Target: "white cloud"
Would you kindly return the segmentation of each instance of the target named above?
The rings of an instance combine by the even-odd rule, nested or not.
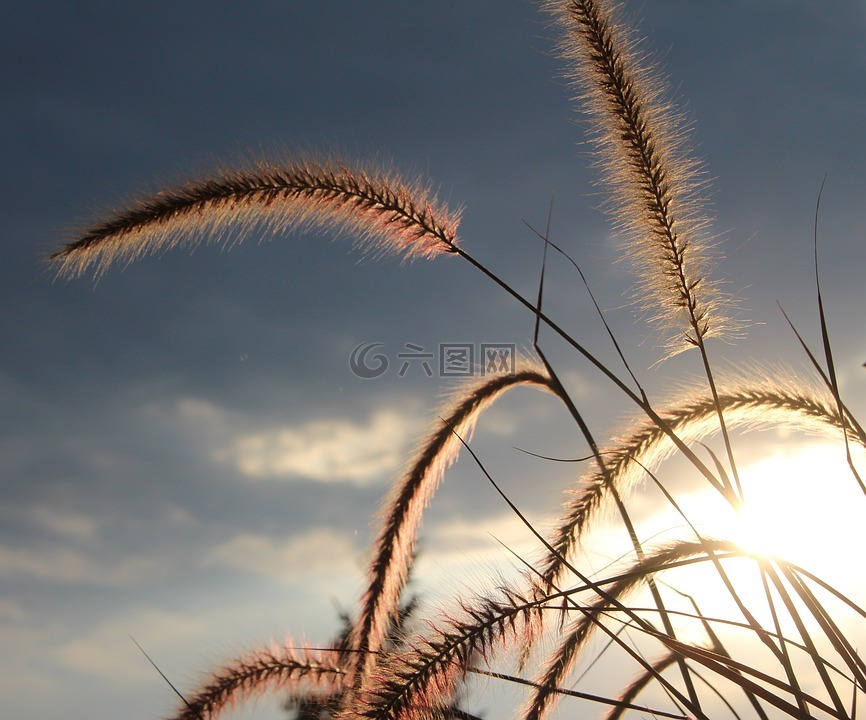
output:
[[[0,654],[0,695],[3,699],[4,717],[32,717],[32,714],[16,714],[14,708],[15,704],[32,706],[35,700],[42,702],[49,701],[61,701],[63,693],[58,690],[59,683],[57,679],[44,672],[45,650],[52,647],[53,638],[47,629],[26,626],[22,623],[17,622],[9,625],[0,622],[0,646],[6,651]]]
[[[263,425],[259,421],[200,400],[187,398],[177,402],[169,412],[157,406],[149,406],[144,410],[152,422],[166,423],[166,419],[194,441],[211,460],[220,464],[228,464],[245,477],[258,480],[304,478],[325,482],[373,483],[388,480],[403,464],[407,447],[418,429],[418,413],[411,408],[384,408],[375,412],[364,422],[355,422],[342,418],[326,418],[293,425]]]
[[[311,422],[300,426],[279,428],[248,434],[241,437],[220,455],[234,464],[241,473],[251,478],[281,478],[299,476],[327,482],[351,481],[356,482],[368,482],[386,479],[401,466],[408,435],[406,419],[392,409],[376,412],[365,425],[343,420],[327,420]]]
[[[0,547],[0,576],[8,576],[23,575],[45,580],[51,580],[61,582],[78,582],[95,574],[95,567],[83,554],[67,547],[59,547],[14,549],[7,547]]]

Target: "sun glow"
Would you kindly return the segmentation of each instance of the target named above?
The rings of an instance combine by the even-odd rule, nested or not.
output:
[[[866,544],[866,528],[862,521],[866,508],[866,498],[847,464],[844,448],[837,444],[806,440],[793,444],[790,437],[782,444],[771,444],[765,458],[739,468],[746,503],[737,511],[715,490],[709,487],[675,495],[676,504],[703,538],[733,541],[750,556],[780,559],[800,567],[857,601],[866,589],[866,580],[862,572],[861,550]],[[744,621],[715,568],[710,562],[701,562],[693,566],[665,572],[660,578],[672,591],[669,601],[676,604],[679,592],[693,596],[707,617],[729,618],[738,622]],[[725,561],[724,570],[742,600],[764,628],[774,628],[759,564],[748,558]],[[666,499],[664,509],[646,515],[638,530],[647,547],[674,539],[695,540],[693,529]],[[697,642],[707,642],[704,625],[680,618],[676,623],[678,636]],[[853,610],[822,595],[837,618],[859,623]],[[796,638],[799,632],[785,613],[780,595],[774,593],[783,630]],[[618,535],[611,532],[605,548],[614,547],[629,556],[620,527]],[[866,469],[866,455],[861,448],[853,448],[855,468]],[[733,633],[730,640],[737,648],[744,637]],[[693,608],[686,603],[679,608],[688,614]],[[812,628],[815,621],[811,618],[806,624]]]
[[[709,514],[701,524],[701,533],[732,540],[749,552],[791,561],[828,580],[850,572],[852,559],[863,546],[866,535],[862,522],[866,501],[847,463],[843,447],[824,443],[802,443],[793,451],[777,452],[764,459],[742,468],[740,474],[745,497],[745,504],[736,512],[728,506],[722,509],[714,491],[701,492],[699,502]]]

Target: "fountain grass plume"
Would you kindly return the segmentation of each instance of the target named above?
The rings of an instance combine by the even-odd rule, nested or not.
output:
[[[388,655],[372,675],[361,693],[354,696],[337,714],[336,720],[358,719],[373,720],[437,720],[448,707],[473,663],[478,659],[490,658],[510,642],[519,644],[521,637],[528,637],[530,626],[541,621],[541,613],[547,598],[539,594],[536,584],[524,582],[524,590],[503,584],[493,593],[459,602],[456,608],[443,612],[427,633],[408,639],[408,651]]]
[[[624,241],[624,255],[631,261],[637,280],[636,298],[650,319],[660,326],[671,354],[702,343],[708,337],[731,337],[737,326],[728,308],[732,299],[724,294],[712,274],[717,261],[707,235],[708,220],[700,197],[704,186],[697,163],[687,154],[685,134],[655,69],[638,50],[633,34],[616,19],[617,4],[590,0],[550,1],[543,3],[562,30],[561,53],[567,64],[566,76],[577,89],[580,106],[588,115],[604,184],[611,197],[607,210]]]
[[[303,158],[280,163],[260,160],[240,168],[220,170],[208,176],[168,188],[152,196],[138,198],[101,221],[82,230],[76,238],[47,259],[60,276],[77,276],[93,270],[98,276],[115,263],[128,263],[144,256],[182,246],[193,247],[201,242],[233,244],[258,231],[278,235],[286,232],[327,231],[352,237],[357,245],[376,254],[395,254],[407,259],[428,258],[455,250],[460,212],[448,209],[436,199],[427,181],[405,179],[393,170],[352,164],[336,158],[323,159]]]
[[[439,411],[432,430],[421,444],[407,471],[393,486],[383,510],[381,525],[374,547],[368,587],[363,598],[360,616],[351,633],[351,646],[356,653],[354,682],[358,684],[370,673],[377,661],[377,654],[386,636],[389,618],[396,615],[414,555],[418,528],[424,511],[447,469],[457,458],[461,445],[460,437],[469,438],[482,411],[510,389],[521,386],[535,386],[552,392],[550,377],[540,364],[521,357],[516,361],[514,372],[465,384],[454,392]]]
[[[600,451],[606,462],[607,473],[595,469],[582,477],[566,504],[566,511],[555,526],[552,552],[541,563],[545,582],[556,583],[565,568],[563,560],[570,556],[582,537],[610,516],[614,508],[613,489],[623,498],[635,490],[636,484],[647,478],[647,471],[658,467],[677,450],[665,432],[646,417],[639,416],[621,426],[632,428],[630,433]],[[741,374],[729,375],[722,383],[718,399],[731,429],[758,430],[780,429],[803,432],[834,441],[841,441],[843,429],[832,398],[818,388],[794,380],[795,376],[780,369],[760,372],[754,366],[756,381]],[[716,399],[696,385],[690,389],[686,388],[658,412],[678,437],[688,444],[705,441],[719,432]],[[847,427],[849,442],[866,447],[858,433]]]
[[[305,697],[312,693],[321,694],[335,694],[342,686],[346,671],[338,663],[339,658],[335,653],[318,651],[303,647],[295,647],[292,639],[288,638],[281,644],[273,643],[269,646],[246,654],[214,672],[204,680],[196,693],[185,699],[183,705],[170,720],[204,720],[217,717],[224,711],[254,697],[258,697],[268,692],[279,692],[292,697]]]

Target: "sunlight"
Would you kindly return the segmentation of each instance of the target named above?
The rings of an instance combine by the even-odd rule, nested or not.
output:
[[[731,540],[750,554],[783,559],[800,566],[854,599],[861,596],[865,586],[858,556],[866,538],[866,530],[862,523],[866,500],[846,461],[844,448],[837,444],[817,441],[792,442],[788,437],[786,444],[770,445],[765,459],[740,466],[740,477],[747,503],[737,512],[714,489],[706,488],[676,497],[677,503],[703,537]],[[676,603],[678,591],[694,596],[706,616],[742,619],[714,568],[708,563],[665,573],[661,581],[673,591],[669,602]],[[725,570],[745,604],[765,628],[774,626],[756,563],[748,559],[725,562]],[[670,505],[646,518],[639,529],[646,542],[663,543],[663,538],[694,540],[694,533]],[[692,642],[706,642],[705,628],[699,624],[682,619],[677,622],[677,635]],[[782,628],[794,638],[799,634],[786,612],[779,618]],[[837,618],[854,621],[852,611],[840,605],[832,605]],[[618,538],[611,527],[608,549],[616,539],[624,554],[629,554],[620,528]],[[863,469],[866,454],[857,447],[853,462]],[[730,636],[733,647],[741,648],[746,635]],[[809,618],[805,624],[815,630],[814,619]],[[679,609],[691,611],[687,603]]]
[[[795,450],[779,452],[741,469],[740,474],[746,501],[738,513],[726,507],[721,509],[713,491],[701,492],[700,505],[707,504],[701,532],[731,539],[748,551],[768,556],[779,557],[798,564],[826,579],[838,581],[851,572],[851,549],[863,547],[864,532],[861,520],[866,500],[848,466],[843,449],[838,445],[823,443],[802,443]]]

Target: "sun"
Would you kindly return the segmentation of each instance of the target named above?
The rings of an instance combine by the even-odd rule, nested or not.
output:
[[[761,459],[740,465],[739,474],[746,502],[736,511],[716,490],[704,485],[701,489],[679,492],[675,499],[678,511],[665,499],[665,507],[646,513],[637,530],[643,542],[660,545],[679,539],[693,542],[695,529],[702,537],[731,541],[744,550],[746,557],[732,559],[724,563],[724,571],[744,603],[764,628],[773,628],[774,619],[770,612],[758,560],[782,560],[796,565],[852,598],[861,598],[866,589],[860,558],[866,543],[866,528],[861,520],[866,512],[866,498],[851,471],[842,444],[792,436],[765,445],[766,455]],[[662,574],[661,582],[671,590],[669,600],[676,605],[679,597],[694,597],[705,616],[744,621],[714,565],[704,562]],[[676,624],[678,636],[705,643],[705,627],[681,617]],[[840,617],[849,618],[854,611],[821,595]],[[866,468],[866,451],[853,447],[855,468]],[[796,638],[798,631],[787,617],[781,617],[782,629]],[[693,608],[685,604],[676,607],[688,614]],[[774,593],[776,604],[783,606],[779,595]]]
[[[851,575],[851,558],[863,547],[866,536],[862,521],[866,507],[866,499],[848,465],[843,446],[823,442],[801,442],[793,448],[777,449],[770,455],[741,469],[740,474],[745,501],[739,511],[723,506],[714,490],[701,491],[691,500],[702,506],[700,529],[706,535],[730,539],[749,552],[769,557],[777,557],[796,564],[828,581],[837,581]],[[855,466],[865,467],[861,450],[855,458]]]
[[[860,571],[858,558],[866,544],[866,527],[861,520],[866,514],[866,498],[847,463],[844,446],[838,443],[792,437],[766,445],[768,452],[762,459],[740,465],[739,472],[745,501],[737,511],[715,490],[705,485],[698,489],[681,493],[676,498],[678,512],[666,500],[663,508],[652,511],[640,522],[639,535],[646,541],[678,538],[694,540],[694,532],[684,519],[683,514],[703,537],[732,541],[750,555],[781,559],[795,564],[826,581],[852,592],[866,591],[866,581]],[[854,465],[866,476],[866,452],[858,446],[852,446]]]

